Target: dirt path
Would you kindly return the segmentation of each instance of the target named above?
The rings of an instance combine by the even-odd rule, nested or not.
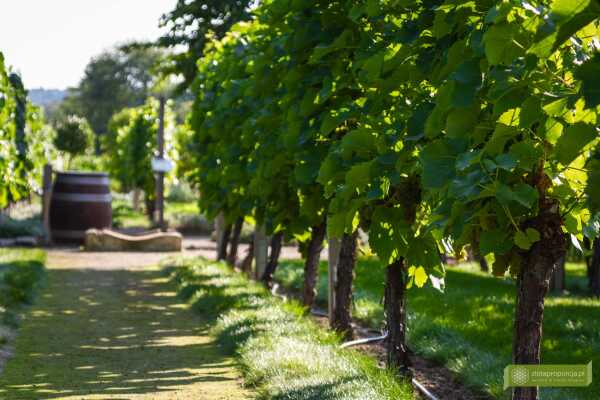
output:
[[[242,388],[232,359],[223,355],[207,332],[208,323],[190,310],[176,298],[172,287],[155,266],[163,254],[86,253],[70,250],[53,250],[49,252],[49,283],[24,320],[15,344],[17,354],[9,362],[0,380],[0,400],[53,399],[157,399],[232,400],[253,398],[252,394]]]

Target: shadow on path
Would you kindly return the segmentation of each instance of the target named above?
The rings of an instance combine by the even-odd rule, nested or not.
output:
[[[30,309],[24,321],[16,342],[16,355],[8,364],[4,375],[0,377],[0,399],[13,400],[46,399],[243,399],[252,397],[240,387],[232,359],[225,356],[207,333],[207,322],[190,311],[175,295],[174,289],[159,270],[131,270],[69,269],[48,270],[48,286],[37,300],[37,305]]]

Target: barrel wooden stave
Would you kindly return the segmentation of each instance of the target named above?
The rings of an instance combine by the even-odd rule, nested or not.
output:
[[[108,174],[101,173],[61,172],[56,174],[51,198],[50,211],[50,223],[52,238],[55,242],[68,243],[83,243],[85,236],[85,231],[91,228],[101,229],[112,227],[112,208],[111,204],[112,198],[110,191]]]

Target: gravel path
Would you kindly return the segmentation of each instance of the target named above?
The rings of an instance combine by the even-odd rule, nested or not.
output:
[[[55,249],[48,252],[48,284],[26,316],[15,343],[16,351],[0,380],[0,399],[12,400],[45,399],[173,399],[232,400],[253,398],[253,394],[243,389],[232,359],[224,355],[208,334],[209,324],[176,298],[173,288],[155,265],[166,255],[158,253],[87,253],[72,249]],[[214,251],[198,249],[188,253],[212,256]]]

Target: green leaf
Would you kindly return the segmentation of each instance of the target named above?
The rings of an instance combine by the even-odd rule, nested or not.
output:
[[[531,128],[532,125],[538,122],[540,122],[543,116],[542,111],[541,100],[537,97],[531,96],[521,105],[521,109],[519,121],[519,125],[524,128]]]
[[[533,228],[527,228],[526,231],[525,231],[528,238],[532,243],[534,243],[540,240],[540,232]]]
[[[300,112],[302,116],[307,116],[313,113],[317,109],[318,105],[315,101],[319,90],[314,89],[310,89],[306,91],[306,92],[300,104]]]
[[[524,250],[529,250],[534,243],[540,240],[540,235],[538,231],[532,228],[528,228],[524,231],[520,230],[515,233],[514,239],[514,243],[520,248]]]
[[[513,189],[502,183],[498,183],[496,189],[496,198],[501,204],[508,207],[511,202],[515,202],[527,208],[531,207],[538,198],[538,193],[536,189],[526,184],[522,183],[518,185]]]
[[[434,104],[430,103],[422,103],[417,107],[409,119],[407,126],[408,130],[408,134],[407,139],[411,139],[415,140],[420,138],[425,135],[425,124],[428,117],[434,108]]]
[[[415,284],[420,288],[424,286],[427,281],[428,277],[428,276],[424,268],[419,266],[413,272],[413,273],[415,280]]]
[[[359,128],[351,131],[344,135],[341,142],[341,147],[344,153],[349,155],[353,152],[364,155],[377,151],[375,136],[371,130],[363,128]]]
[[[446,133],[451,137],[466,137],[471,133],[477,122],[478,118],[478,114],[474,110],[466,108],[459,108],[451,111],[448,115],[446,122]]]
[[[501,229],[494,229],[492,230],[483,231],[480,235],[479,241],[480,245],[480,252],[482,256],[484,256],[491,253],[496,254],[505,254],[510,251],[512,247],[512,243],[508,240],[507,241],[508,236],[505,230]]]
[[[564,217],[564,225],[567,231],[568,232],[572,234],[576,235],[580,233],[582,229],[581,220],[572,212],[565,214]]]
[[[370,173],[372,162],[366,162],[354,165],[346,174],[346,182],[348,187],[352,188],[360,193],[369,185],[371,179],[371,175]]]
[[[366,71],[368,79],[371,81],[378,79],[380,77],[382,70],[384,61],[385,53],[384,51],[380,51],[365,61],[363,68]]]
[[[497,24],[490,27],[485,33],[483,37],[485,52],[487,58],[491,65],[497,65],[499,64],[510,65],[515,59],[523,54],[523,50],[515,43],[516,39],[515,37],[518,30],[518,26],[509,24]]]
[[[455,82],[453,90],[451,102],[454,107],[469,107],[473,105],[475,98],[475,96],[481,85],[482,81],[482,76],[478,59],[474,58],[466,61],[460,64],[452,74],[450,78]]]
[[[328,215],[327,220],[327,233],[328,237],[341,239],[344,233],[345,229],[346,213],[337,213],[335,214]]]
[[[377,255],[385,264],[389,264],[400,256],[405,256],[408,244],[407,237],[411,235],[410,227],[404,220],[404,216],[401,208],[381,207],[377,207],[373,214],[369,228],[369,245]]]
[[[327,45],[317,45],[314,49],[309,62],[311,63],[315,63],[319,62],[322,58],[329,54],[347,46],[349,41],[352,36],[352,31],[349,29],[344,30],[331,44]]]
[[[422,181],[425,188],[440,188],[451,181],[455,174],[455,156],[449,147],[443,142],[434,142],[423,149],[420,155],[423,166],[423,170]]]
[[[552,101],[544,106],[543,107],[544,112],[549,116],[554,117],[559,117],[563,115],[567,111],[568,111],[567,107],[568,103],[568,98],[564,97],[557,100]]]
[[[487,153],[493,155],[497,155],[504,152],[504,148],[507,142],[512,138],[519,134],[519,130],[515,127],[509,126],[502,124],[497,124],[496,128],[493,133],[491,137],[486,144],[484,150]]]
[[[461,63],[452,74],[450,78],[458,82],[469,86],[478,87],[482,82],[482,74],[480,68],[479,61],[476,57],[475,59],[468,60]]]
[[[524,250],[529,250],[532,244],[529,239],[525,232],[524,232],[520,230],[518,231],[517,231],[514,237],[514,243],[520,248]]]
[[[379,0],[367,0],[366,9],[368,17],[372,17],[376,16],[380,14],[382,9],[379,3]]]
[[[517,162],[519,167],[526,170],[531,170],[537,163],[540,158],[543,157],[543,152],[534,142],[530,141],[521,141],[514,144],[510,147],[509,153]]]
[[[505,153],[498,155],[495,159],[495,161],[498,167],[505,170],[509,171],[513,169],[517,165],[517,161],[514,156],[509,153]]]
[[[532,207],[539,197],[538,191],[533,187],[525,183],[521,183],[516,186],[513,192],[514,194],[513,200],[525,207],[528,208]]]
[[[328,114],[326,114],[322,121],[320,129],[321,134],[326,135],[327,135],[337,128],[340,124],[341,122],[341,118],[336,114],[330,111]]]
[[[575,77],[582,81],[581,91],[584,97],[587,108],[594,108],[600,104],[600,79],[597,78],[600,76],[600,54],[596,53],[593,58],[586,61],[575,70]]]
[[[586,145],[597,137],[597,131],[593,126],[580,122],[568,127],[563,134],[557,141],[555,149],[556,158],[564,165],[569,165],[583,150]]]
[[[598,18],[600,11],[600,6],[596,0],[555,0],[552,5],[550,16],[539,30],[536,36],[536,42],[529,51],[541,58],[547,58],[561,45],[581,29]]]

